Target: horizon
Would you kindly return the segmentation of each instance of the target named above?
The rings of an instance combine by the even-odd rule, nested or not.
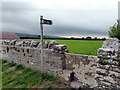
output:
[[[106,38],[107,40],[108,36],[89,36],[91,35],[85,36],[62,36],[56,35],[58,36],[54,35],[46,35],[46,34],[43,36],[53,36],[66,38],[72,38],[70,37],[76,38],[80,38],[84,37],[84,38],[88,37],[95,38],[96,37],[102,39],[102,38]],[[19,33],[21,34],[28,34],[35,35],[39,35],[41,34],[28,33]],[[19,32],[1,32],[4,33],[17,33]]]

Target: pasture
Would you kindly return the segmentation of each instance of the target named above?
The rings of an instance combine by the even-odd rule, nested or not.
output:
[[[54,40],[60,43],[61,44],[67,45],[68,47],[69,53],[80,54],[89,55],[93,55],[97,56],[97,53],[98,49],[102,47],[103,41],[104,40]],[[45,39],[45,41],[49,41],[53,39]],[[34,39],[32,40],[39,41],[40,41],[40,39]]]

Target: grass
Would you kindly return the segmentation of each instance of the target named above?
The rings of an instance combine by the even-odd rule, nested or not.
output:
[[[61,44],[64,44],[68,46],[69,53],[80,54],[90,55],[94,55],[97,56],[97,53],[98,49],[102,47],[103,41],[104,40],[55,40]],[[34,39],[32,40],[41,41],[38,39]],[[46,41],[50,41],[50,39],[46,39]]]
[[[42,73],[39,71],[33,70],[29,68],[25,68],[21,65],[18,65],[14,63],[9,63],[9,62],[5,60],[0,60],[1,61],[2,61],[2,87],[5,88],[53,88],[53,85],[56,84],[56,83],[58,79],[55,77],[46,73],[44,75],[44,79],[42,79]]]

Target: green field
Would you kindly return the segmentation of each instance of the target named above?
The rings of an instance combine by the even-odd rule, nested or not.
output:
[[[80,54],[91,55],[95,55],[96,57],[98,49],[102,47],[103,41],[104,40],[99,41],[101,40],[54,40],[56,41],[60,43],[60,44],[64,44],[68,46],[69,52],[69,53]],[[33,40],[40,41],[39,39],[35,39]],[[50,41],[48,38],[46,41]]]
[[[25,68],[21,65],[18,65],[14,63],[10,63],[7,61],[6,60],[0,60],[0,62],[2,61],[2,82],[1,81],[0,79],[0,84],[2,83],[2,85],[3,88],[60,88],[62,86],[63,88],[67,87],[61,82],[61,80],[53,76],[46,73],[44,75],[44,79],[42,79],[42,73],[39,71],[33,70],[29,68]]]

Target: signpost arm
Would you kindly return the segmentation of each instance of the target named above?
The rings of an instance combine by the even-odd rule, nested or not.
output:
[[[43,23],[42,25],[43,16],[41,16],[40,19],[41,33],[41,69],[43,74],[42,77],[43,79],[44,71],[44,67],[43,54]]]

